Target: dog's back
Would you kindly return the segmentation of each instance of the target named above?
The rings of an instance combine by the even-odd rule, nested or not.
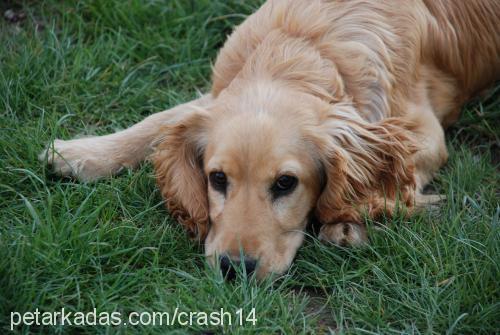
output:
[[[435,114],[443,125],[451,124],[458,116],[460,106],[475,93],[500,78],[500,0],[467,1],[429,0],[415,1],[401,1],[396,5],[391,1],[367,1],[363,0],[333,1],[312,0],[308,1],[270,0],[236,29],[221,51],[214,67],[212,95],[216,96],[238,76],[250,56],[255,52],[257,57],[266,57],[262,50],[256,51],[273,31],[279,30],[286,36],[307,41],[325,59],[335,65],[338,78],[323,78],[335,82],[337,92],[344,92],[347,99],[352,99],[365,119],[376,120],[390,116],[399,116],[406,113],[409,104],[416,95],[427,94]],[[267,62],[277,62],[269,56]],[[422,93],[424,86],[427,92]]]
[[[500,1],[494,0],[460,1],[446,0],[423,0],[431,15],[427,20],[430,27],[427,42],[427,49],[429,55],[438,67],[454,76],[463,94],[470,96],[489,85],[500,78]]]

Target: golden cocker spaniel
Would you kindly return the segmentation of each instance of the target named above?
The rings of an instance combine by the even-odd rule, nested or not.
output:
[[[500,78],[500,0],[459,1],[445,0],[270,0],[235,29],[220,52],[214,65],[211,92],[195,100],[149,117],[130,128],[111,135],[55,142],[53,146],[40,155],[59,173],[88,181],[115,174],[124,167],[134,167],[148,157],[154,162],[158,183],[171,214],[205,245],[206,255],[212,264],[219,259],[222,270],[229,275],[234,274],[233,263],[243,263],[248,273],[255,272],[260,279],[270,273],[282,273],[288,268],[302,242],[309,214],[313,213],[321,224],[320,239],[343,245],[358,245],[368,241],[363,216],[375,218],[384,213],[389,215],[403,204],[408,210],[436,199],[420,192],[448,158],[443,129],[458,119],[462,103]]]

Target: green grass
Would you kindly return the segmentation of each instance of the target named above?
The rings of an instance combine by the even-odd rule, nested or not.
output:
[[[188,239],[180,227],[168,217],[155,183],[150,165],[92,185],[52,178],[37,160],[37,153],[54,138],[68,139],[82,134],[104,134],[128,126],[150,114],[185,101],[209,87],[210,65],[228,32],[258,5],[258,1],[215,0],[177,1],[52,1],[0,4],[0,9],[24,8],[28,17],[18,25],[0,21],[0,334],[10,332],[10,312],[67,310],[109,312],[196,310],[200,311],[256,309],[257,325],[213,327],[49,327],[25,326],[16,328],[14,333],[200,333],[204,331],[244,333],[323,333],[330,327],[338,334],[487,334],[500,333],[500,229],[500,191],[499,154],[500,114],[499,87],[485,100],[468,105],[460,122],[447,133],[451,159],[433,184],[436,190],[447,195],[447,200],[438,210],[414,216],[409,220],[395,218],[387,229],[372,229],[371,246],[357,250],[322,245],[310,235],[288,274],[279,280],[260,283],[242,280],[227,284],[203,262],[202,248]],[[44,28],[37,32],[36,23],[43,22]]]

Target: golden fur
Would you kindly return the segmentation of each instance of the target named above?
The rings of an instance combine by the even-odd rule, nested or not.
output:
[[[367,239],[362,217],[366,215],[375,218],[384,213],[390,214],[403,203],[410,212],[414,205],[430,200],[419,193],[447,158],[443,129],[458,119],[461,105],[500,77],[500,2],[495,0],[462,1],[430,0],[381,1],[375,0],[323,1],[269,0],[235,30],[219,53],[213,69],[213,84],[211,93],[192,102],[158,114],[123,132],[102,137],[56,143],[56,149],[66,160],[53,156],[49,158],[56,169],[63,174],[73,174],[86,180],[117,172],[121,166],[133,166],[152,151],[159,186],[172,215],[205,245],[206,253],[210,260],[221,253],[238,260],[241,250],[247,256],[259,260],[258,276],[287,270],[302,240],[309,213],[313,212],[322,224],[320,238],[340,244],[361,244]],[[275,199],[268,193],[276,179],[284,174],[296,177],[299,182],[292,194]],[[209,173],[223,171],[228,179],[228,189],[223,195],[208,182]],[[99,157],[111,157],[105,164]],[[154,141],[154,149],[147,150]]]

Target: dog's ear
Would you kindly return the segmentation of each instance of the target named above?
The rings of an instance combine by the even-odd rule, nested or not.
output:
[[[314,135],[313,143],[317,148],[325,180],[323,190],[318,199],[315,213],[320,222],[324,223],[344,221],[359,221],[363,211],[368,213],[371,217],[379,215],[382,210],[391,211],[399,201],[409,207],[412,206],[415,187],[412,158],[417,147],[409,131],[413,126],[399,118],[389,118],[376,123],[370,123],[356,116],[356,112],[349,106],[340,107],[335,112],[329,113],[319,126]]]
[[[206,145],[206,135],[209,118],[208,111],[197,111],[187,115],[183,120],[171,125],[167,125],[162,129],[161,137],[157,142],[155,152],[152,157],[158,184],[171,215],[186,228],[191,237],[196,238],[203,241],[208,231],[209,221],[206,178],[203,172],[203,155]]]

